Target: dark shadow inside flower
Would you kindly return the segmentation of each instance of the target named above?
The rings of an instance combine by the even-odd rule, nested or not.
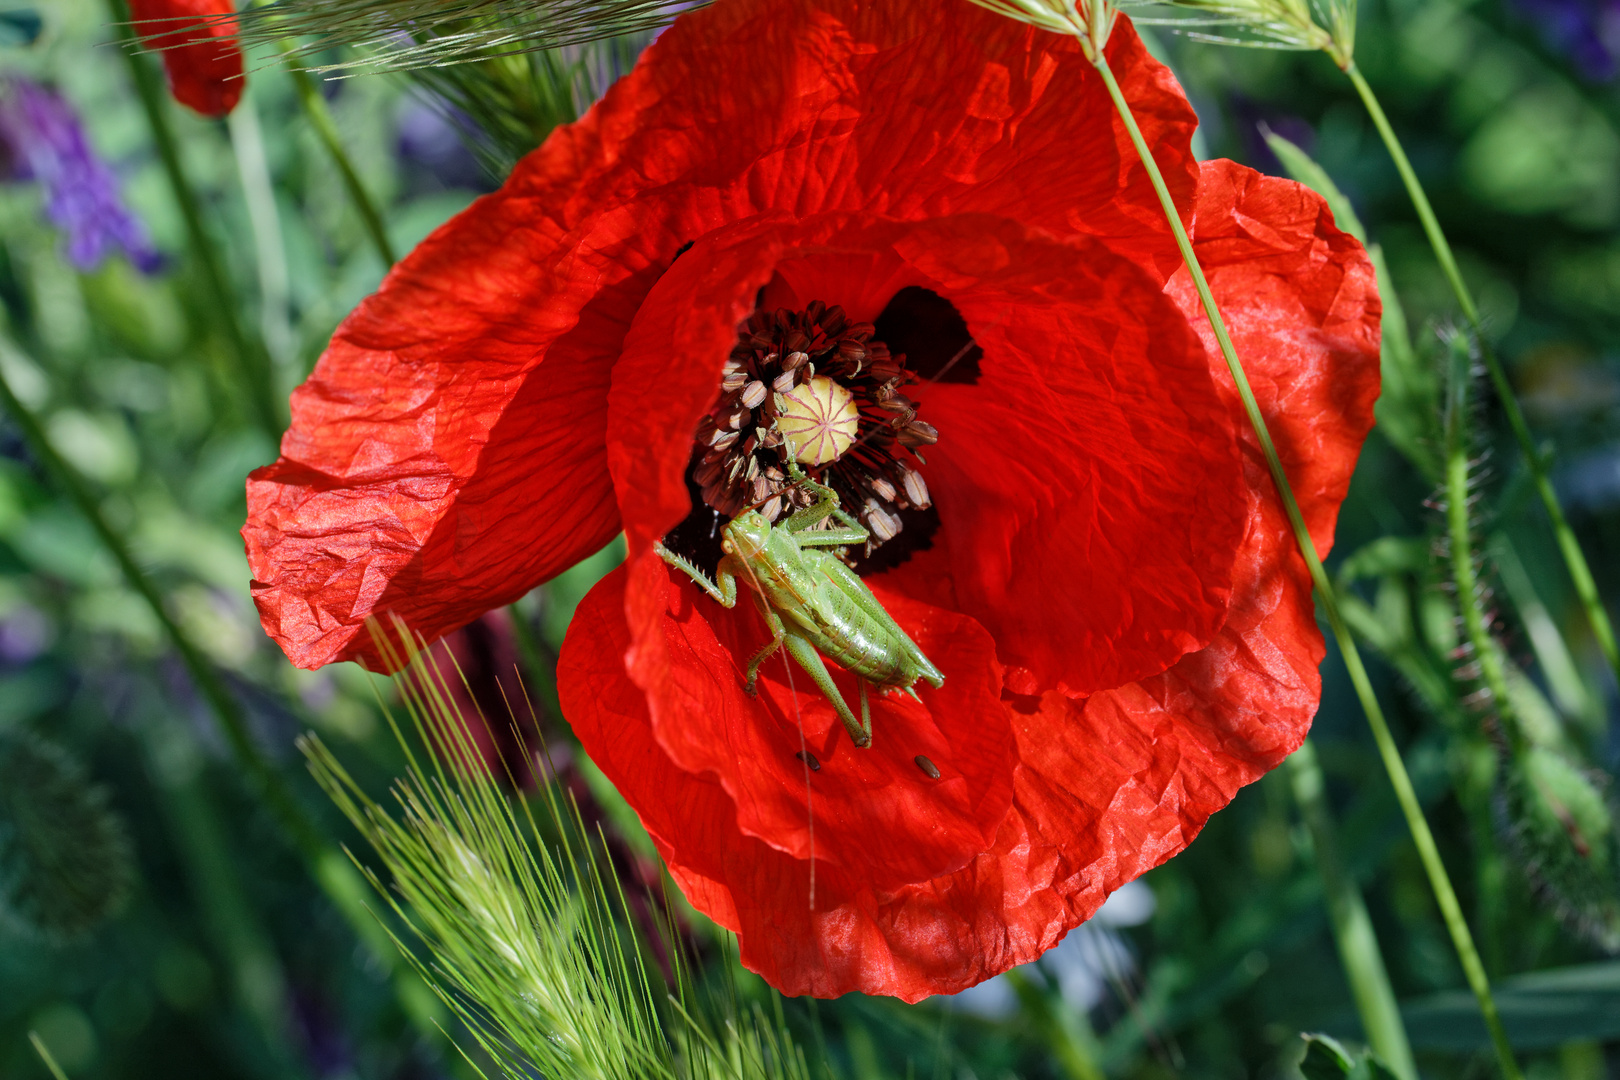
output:
[[[924,384],[939,382],[972,384],[978,382],[983,351],[974,341],[961,314],[949,300],[928,289],[917,286],[906,286],[891,297],[875,320],[876,336],[887,344],[892,353],[907,356],[908,364]]]

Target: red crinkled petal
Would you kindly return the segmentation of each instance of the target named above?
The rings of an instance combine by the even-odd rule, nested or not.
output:
[[[301,667],[373,654],[360,631],[366,616],[392,610],[430,639],[524,592],[603,543],[618,527],[606,482],[603,436],[607,380],[625,330],[652,285],[682,245],[735,221],[773,213],[793,218],[833,209],[915,218],[960,211],[993,211],[1053,232],[1096,235],[1161,277],[1173,252],[1145,175],[1115,121],[1100,82],[1073,42],[960,3],[744,0],[684,15],[582,121],[559,130],[519,165],[503,189],[454,219],[408,257],[341,327],[309,382],[297,392],[281,460],[251,477],[245,539],[263,626]],[[1108,53],[1178,198],[1189,207],[1196,174],[1189,147],[1194,117],[1173,79],[1122,21]]]
[[[827,215],[784,224],[772,219],[739,224],[700,240],[656,285],[638,313],[613,376],[608,427],[610,463],[633,558],[690,513],[685,477],[696,420],[712,405],[736,325],[776,266],[794,267],[797,282],[813,281],[818,260],[845,275],[856,257],[890,268],[867,276],[886,284],[924,284],[955,304],[984,352],[977,383],[918,387],[921,414],[942,433],[923,469],[942,523],[931,549],[879,579],[918,598],[971,615],[992,633],[1001,660],[1024,682],[1085,692],[1156,673],[1208,642],[1225,617],[1232,560],[1246,517],[1232,419],[1216,393],[1205,354],[1153,277],[1094,241],[1055,242],[1005,220],[970,215],[910,224]],[[843,303],[836,276],[822,276],[823,302]]]
[[[234,5],[228,0],[131,0],[131,15],[138,33],[151,40],[152,47],[160,50],[172,94],[179,101],[204,116],[219,117],[228,114],[238,102],[244,89],[242,52],[234,34],[233,23],[215,18],[233,13]]]
[[[1373,408],[1379,392],[1380,304],[1374,270],[1361,244],[1335,226],[1325,202],[1307,187],[1223,159],[1204,163],[1196,208],[1195,248],[1221,309],[1319,552],[1324,556],[1332,545],[1334,524],[1362,445],[1374,422]],[[1216,382],[1234,410],[1240,404],[1185,266],[1167,287],[1215,357]],[[1240,424],[1250,460],[1258,459],[1258,447],[1246,418]],[[1272,491],[1269,474],[1260,479],[1261,490]],[[1297,573],[1306,574],[1303,559],[1297,559]]]
[[[1007,698],[1019,757],[1013,804],[991,847],[959,871],[929,882],[880,891],[818,859],[814,911],[810,910],[808,864],[737,830],[735,809],[719,784],[680,770],[652,737],[645,696],[621,674],[615,653],[624,637],[587,649],[581,642],[614,626],[609,610],[578,620],[559,671],[566,701],[614,738],[591,745],[592,754],[636,807],[690,901],[739,934],[742,960],[784,992],[832,995],[852,990],[917,999],[960,989],[1037,956],[1097,909],[1110,891],[1180,851],[1241,786],[1273,767],[1302,740],[1319,700],[1322,645],[1301,560],[1252,438],[1242,463],[1251,514],[1237,557],[1230,615],[1212,643],[1163,674],[1075,701],[1062,693]],[[1262,405],[1301,483],[1305,511],[1324,550],[1376,397],[1378,303],[1364,251],[1332,226],[1320,200],[1297,186],[1219,162],[1206,166],[1194,237]],[[1225,388],[1235,417],[1236,390]]]
[[[777,210],[800,216],[835,210],[877,212],[901,220],[962,213],[996,213],[1054,233],[1102,236],[1169,277],[1176,252],[1150,183],[1098,77],[1072,38],[1042,31],[966,3],[939,4],[928,0],[736,0],[681,17],[581,122],[561,129],[516,168],[507,187],[535,197],[562,229],[589,229],[606,217],[632,221],[666,260],[676,247],[726,223]],[[1128,20],[1120,19],[1107,55],[1179,205],[1190,208],[1198,172],[1189,145],[1196,118],[1170,71],[1149,57]]]
[[[609,368],[644,284],[623,280],[622,268],[600,254],[582,251],[543,275],[530,252],[557,246],[522,200],[495,197],[481,201],[422,244],[342,326],[309,380],[292,395],[293,419],[277,463],[253,473],[248,482],[249,515],[243,532],[262,621],[296,665],[310,667],[359,655],[379,664],[362,629],[366,616],[391,610],[429,640],[519,596],[604,545],[619,529],[602,444]],[[622,279],[617,286],[602,287],[604,275]]]

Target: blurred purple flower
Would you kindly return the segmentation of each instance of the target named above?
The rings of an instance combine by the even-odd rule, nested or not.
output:
[[[50,621],[37,609],[27,605],[21,605],[0,618],[0,663],[19,665],[32,661],[49,647],[53,635]]]
[[[1566,55],[1584,76],[1594,81],[1609,81],[1620,72],[1620,0],[1514,0],[1514,6],[1520,14],[1537,26],[1548,46]]]
[[[79,270],[94,269],[110,254],[121,250],[143,273],[153,273],[163,264],[145,229],[124,204],[116,175],[91,149],[80,121],[68,101],[52,90],[17,76],[0,83],[0,150],[4,155],[4,174],[7,179],[39,181],[46,193],[46,217],[64,233],[67,259]]]
[[[471,125],[472,121],[457,114],[454,119],[447,113],[452,107],[412,97],[403,102],[397,118],[397,147],[400,158],[420,177],[410,177],[428,182],[409,184],[413,187],[449,189],[465,189],[482,192],[494,191],[496,185],[481,165],[458,128],[458,124]]]
[[[1279,135],[1298,146],[1307,153],[1311,153],[1316,144],[1316,135],[1309,123],[1295,115],[1243,94],[1235,92],[1229,95],[1228,103],[1234,134],[1240,139],[1243,150],[1242,162],[1270,175],[1287,176],[1287,171],[1271,149],[1266,137],[1268,131]]]

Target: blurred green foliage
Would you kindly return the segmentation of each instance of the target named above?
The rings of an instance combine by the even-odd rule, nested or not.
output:
[[[111,880],[129,852],[127,903],[76,939],[0,922],[0,1077],[45,1077],[26,1035],[36,1030],[70,1077],[461,1077],[468,1065],[409,1023],[384,973],[329,904],[248,787],[152,614],[5,417],[0,417],[0,747],[47,744],[62,776],[83,765],[84,842],[109,845],[87,870]],[[1490,402],[1476,417],[1481,502],[1475,525],[1528,759],[1503,759],[1494,718],[1469,702],[1438,512],[1428,505],[1439,463],[1440,327],[1456,319],[1452,300],[1389,161],[1352,91],[1324,56],[1203,45],[1160,32],[1155,45],[1180,76],[1201,115],[1200,151],[1283,172],[1259,125],[1297,142],[1339,190],[1381,252],[1411,331],[1342,516],[1331,563],[1494,981],[1508,1027],[1535,1080],[1596,1080],[1620,1068],[1620,971],[1536,861],[1536,830],[1612,835],[1617,701],[1522,468]],[[49,6],[38,39],[0,42],[2,66],[62,90],[169,264],[149,278],[117,258],[85,273],[68,264],[33,183],[0,183],[0,373],[43,422],[53,446],[88,479],[181,624],[248,708],[257,742],[332,837],[356,839],[306,776],[292,738],[313,727],[360,785],[379,794],[404,765],[368,677],[348,664],[314,673],[293,670],[258,629],[239,540],[245,472],[274,457],[242,394],[137,99],[96,4]],[[1048,959],[957,1002],[787,1002],[786,1017],[813,1064],[853,1078],[1293,1076],[1305,1031],[1329,1031],[1352,1048],[1333,1068],[1368,1071],[1306,834],[1281,772],[1245,790],[1188,851],[1145,879],[1151,905],[1088,925]],[[1588,81],[1509,0],[1386,0],[1362,5],[1356,56],[1408,147],[1489,321],[1607,599],[1620,590],[1620,84]],[[242,110],[228,125],[169,110],[208,227],[236,290],[241,322],[267,344],[280,394],[302,379],[340,318],[377,285],[384,270],[282,71],[255,69]],[[574,56],[476,69],[459,82],[372,75],[322,85],[347,151],[403,251],[490,185],[489,174],[600,87]],[[1315,736],[1349,872],[1362,886],[1424,1075],[1465,1079],[1489,1072],[1488,1044],[1342,668],[1330,654]],[[521,659],[549,742],[567,753],[547,674],[574,603],[617,556],[612,550],[533,594],[458,647],[493,670]],[[526,108],[522,123],[471,153],[423,90],[449,97],[487,85]],[[730,961],[723,941],[685,912],[700,974],[763,1003],[768,992]],[[580,761],[581,793],[630,854],[646,842],[599,774]],[[1615,904],[1614,867],[1603,868],[1597,907]],[[0,904],[14,879],[0,838]],[[1525,798],[1551,790],[1567,815]],[[8,782],[0,806],[30,796]]]

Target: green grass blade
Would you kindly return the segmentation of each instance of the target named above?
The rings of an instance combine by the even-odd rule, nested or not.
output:
[[[659,1080],[714,1076],[803,1077],[803,1060],[782,1028],[756,1012],[697,1018],[682,1002],[673,1008],[677,1028],[667,1028],[663,1002],[629,927],[628,904],[618,880],[605,871],[576,807],[565,804],[552,784],[543,785],[535,806],[508,794],[490,773],[470,732],[485,718],[461,715],[450,690],[460,671],[442,671],[400,625],[389,632],[373,621],[369,628],[388,667],[400,668],[400,700],[412,727],[394,726],[412,764],[394,789],[396,807],[389,812],[369,798],[318,739],[301,743],[317,780],[381,858],[392,878],[386,896],[416,944],[400,946],[508,1078],[544,1075]],[[414,730],[428,754],[412,754],[405,732]]]

